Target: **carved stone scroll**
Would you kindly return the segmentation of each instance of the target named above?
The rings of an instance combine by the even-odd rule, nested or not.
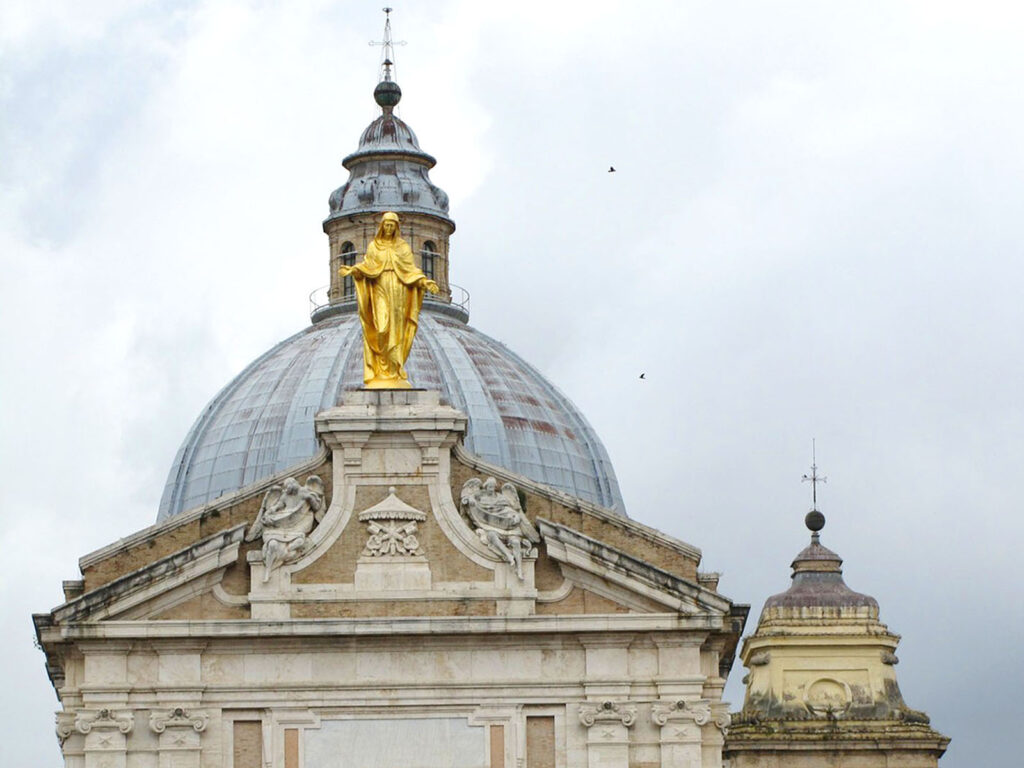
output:
[[[187,710],[181,706],[169,709],[152,711],[150,715],[149,728],[159,735],[159,768],[200,768],[200,736],[206,730],[209,719],[208,714],[202,711]]]
[[[150,729],[156,733],[164,733],[168,727],[172,729],[179,728],[190,728],[196,732],[203,732],[206,728],[210,717],[204,712],[192,712],[179,707],[168,710],[153,711],[150,716]]]
[[[117,711],[109,709],[79,711],[75,718],[75,727],[80,733],[88,735],[95,730],[116,730],[122,734],[127,734],[132,730],[134,723],[134,715],[129,711]]]
[[[635,705],[606,700],[602,702],[585,702],[579,705],[579,722],[587,728],[587,752],[589,768],[628,768],[629,760],[629,729],[635,724],[637,717],[637,709]]]
[[[599,723],[614,722],[629,728],[635,723],[637,715],[637,708],[632,705],[621,704],[611,701],[605,701],[598,703],[584,702],[579,707],[579,717],[581,724],[589,728]]]
[[[59,743],[62,747],[67,740],[75,731],[75,725],[76,715],[72,712],[58,712],[56,715],[56,724],[55,729],[57,738]]]
[[[134,724],[134,716],[131,711],[107,709],[98,710],[81,710],[74,717],[74,728],[77,732],[84,735],[85,764],[109,766],[113,768],[125,768],[127,759],[126,755],[127,735],[132,731]],[[61,732],[59,725],[58,736]]]

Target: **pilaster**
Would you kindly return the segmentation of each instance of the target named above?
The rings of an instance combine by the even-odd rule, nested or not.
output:
[[[702,647],[708,635],[701,633],[679,634],[653,634],[650,638],[657,648],[658,672],[655,682],[660,699],[674,700],[698,698],[703,695],[703,688],[706,680],[701,659]]]
[[[585,665],[586,675],[584,686],[587,697],[602,700],[628,696],[630,689],[629,658],[629,648],[636,635],[615,633],[606,635],[582,636],[579,641],[585,650]]]
[[[150,716],[149,727],[158,737],[159,750],[158,757],[158,768],[200,768],[200,738],[205,731],[210,717],[203,711],[187,710],[183,707],[175,707],[170,709],[153,711]]]
[[[187,640],[165,640],[153,645],[158,657],[158,681],[157,696],[160,701],[175,705],[186,706],[199,702],[204,687],[201,674],[201,656],[206,645],[205,641]]]
[[[99,709],[101,710],[82,710],[75,715],[74,729],[84,735],[84,768],[127,768],[127,734],[131,732],[134,726],[134,715],[128,710]]]
[[[83,706],[99,709],[114,709],[126,706],[129,687],[127,676],[127,659],[132,647],[132,642],[88,642],[77,643],[77,649],[82,655],[82,682],[80,688]]]
[[[720,765],[723,732],[729,723],[729,716],[724,705],[704,699],[681,700],[661,701],[653,703],[651,710],[651,721],[660,728],[661,766],[676,768],[699,768],[703,765]]]
[[[628,703],[606,700],[602,702],[585,702],[579,706],[579,721],[587,730],[587,768],[629,768],[629,731],[636,722],[637,712],[636,706]]]

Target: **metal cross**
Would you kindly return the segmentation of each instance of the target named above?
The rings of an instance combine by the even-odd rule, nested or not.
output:
[[[406,45],[406,41],[393,41],[392,37],[390,19],[390,13],[393,9],[390,7],[385,7],[381,10],[385,11],[386,17],[383,39],[382,41],[369,41],[369,46],[383,46],[382,55],[383,59],[382,64],[384,70],[382,74],[384,80],[391,80],[391,68],[394,64],[393,59],[394,55],[393,46],[396,45],[402,46]]]
[[[812,438],[812,460],[811,473],[802,475],[802,482],[812,482],[812,510],[817,511],[816,490],[817,483],[827,483],[827,477],[817,475],[816,456],[816,449],[815,442]]]

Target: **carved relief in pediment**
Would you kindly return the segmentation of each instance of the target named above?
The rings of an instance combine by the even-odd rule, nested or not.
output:
[[[362,557],[381,557],[392,556],[423,557],[424,553],[417,537],[417,524],[426,520],[426,514],[401,501],[396,495],[396,488],[391,486],[387,497],[383,501],[359,514],[358,520],[367,524],[367,541],[362,553]]]
[[[358,514],[358,520],[366,525],[366,543],[357,562],[354,580],[356,590],[428,590],[431,585],[431,575],[425,552],[418,539],[418,525],[427,520],[427,514],[400,500],[396,494],[396,488],[392,486],[382,501]]]

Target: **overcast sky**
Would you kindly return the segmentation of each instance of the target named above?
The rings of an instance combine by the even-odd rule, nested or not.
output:
[[[827,481],[818,498],[828,520],[822,541],[844,557],[847,584],[880,600],[883,621],[903,636],[898,673],[905,699],[953,739],[944,768],[1015,764],[1018,693],[1024,680],[1020,481],[1024,464],[1024,215],[1024,11],[1012,2],[690,3],[404,3],[393,14],[402,114],[439,162],[431,178],[452,197],[451,277],[472,293],[472,323],[532,362],[579,405],[606,443],[632,517],[703,548],[705,569],[722,571],[721,591],[751,607],[750,633],[766,596],[787,588],[791,557],[805,545],[811,439]],[[56,706],[29,617],[61,603],[60,581],[78,577],[77,557],[152,523],[174,452],[205,403],[250,360],[308,323],[308,293],[327,282],[326,197],[348,177],[339,164],[372,118],[382,20],[379,2],[52,2],[4,0],[0,12],[0,613],[5,634],[0,662],[0,761],[6,766],[59,766],[52,726]],[[738,663],[726,693],[737,709],[743,701]]]

